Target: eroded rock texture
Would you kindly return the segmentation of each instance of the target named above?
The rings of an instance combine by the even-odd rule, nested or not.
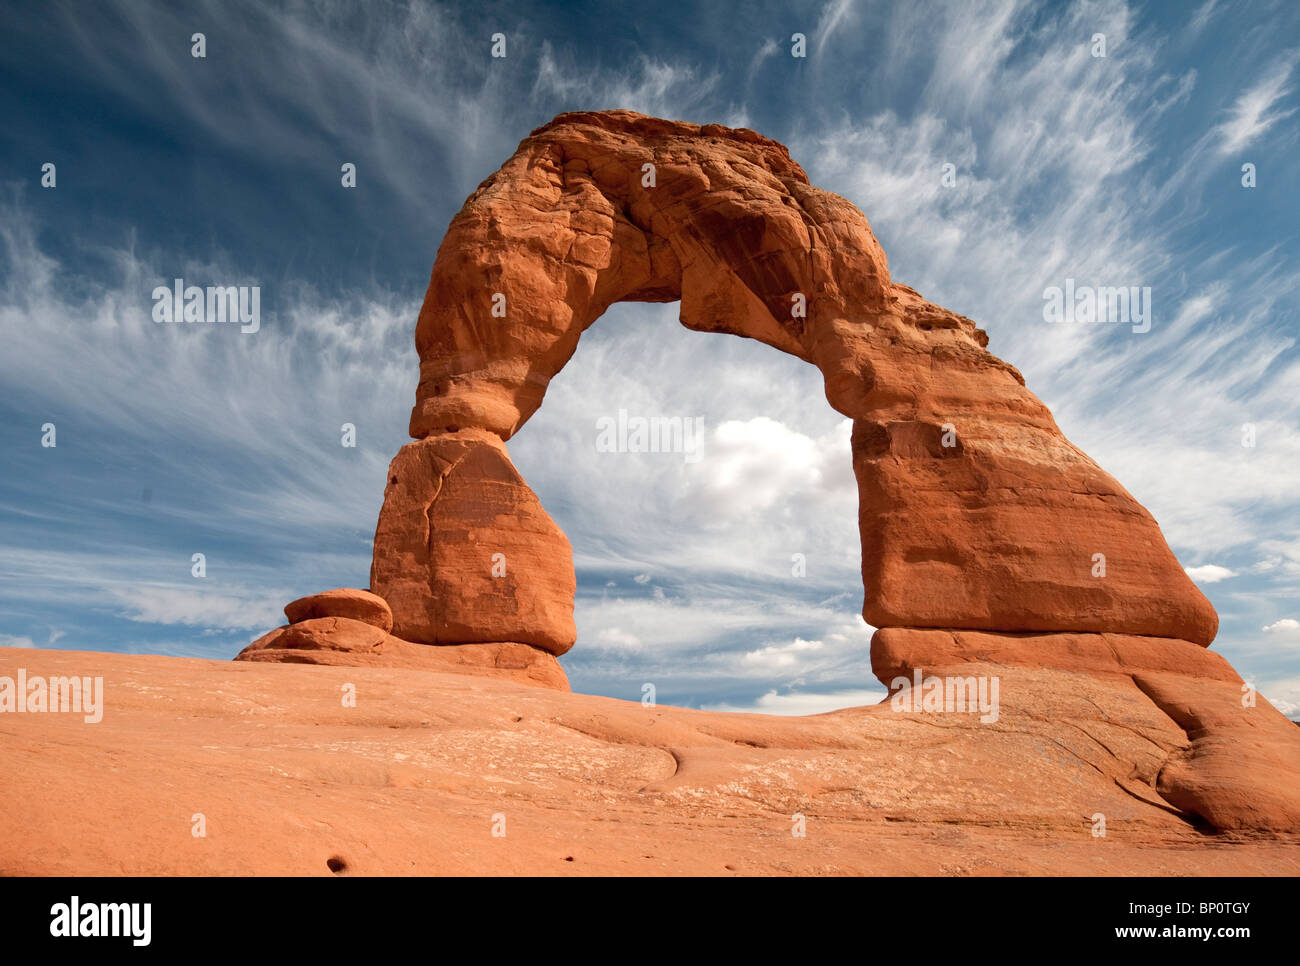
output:
[[[450,440],[473,428],[506,441],[538,409],[550,380],[572,356],[582,332],[616,301],[681,301],[681,321],[689,328],[753,337],[820,367],[830,405],[855,420],[852,457],[859,482],[866,620],[874,625],[1130,633],[1211,643],[1218,616],[1179,566],[1152,518],[1117,482],[1068,441],[1014,368],[986,351],[987,337],[972,322],[891,281],[885,257],[863,214],[847,200],[813,186],[783,146],[751,131],[673,122],[617,111],[561,115],[524,141],[514,156],[467,200],[440,247],[415,335],[422,365],[410,433],[427,441]],[[392,604],[399,634],[423,641],[502,639],[533,640],[559,654],[572,643],[572,627],[547,618],[526,628],[512,624],[536,607],[501,594],[478,597],[469,620],[461,618],[448,577],[482,586],[482,547],[509,547],[529,557],[516,588],[537,579],[530,597],[551,602],[569,577],[534,564],[567,551],[529,507],[528,527],[541,531],[529,547],[506,512],[451,535],[423,556],[414,550],[417,508],[445,500],[399,471],[412,457],[398,456],[377,533],[372,586]],[[436,558],[451,553],[473,561],[458,570]],[[1098,554],[1105,559],[1106,576],[1093,576]]]
[[[291,625],[317,618],[330,617],[347,618],[373,625],[386,633],[393,629],[392,611],[384,599],[370,592],[349,588],[340,588],[307,596],[293,601],[285,606],[284,612]]]
[[[695,710],[623,700],[441,672],[452,668],[290,667],[136,655],[0,647],[0,675],[103,676],[108,710],[93,727],[71,714],[4,714],[0,758],[0,867],[8,875],[334,875],[342,858],[348,875],[980,875],[1239,876],[1300,874],[1300,839],[1257,831],[1209,837],[1151,787],[1188,750],[1188,736],[1126,678],[1115,687],[1095,674],[999,665],[1003,704],[996,724],[968,714],[894,712],[889,702],[810,716],[782,716]],[[198,807],[207,817],[209,838],[192,840],[186,822]],[[489,819],[505,812],[508,838],[489,835]],[[805,816],[807,837],[791,838],[791,815]],[[409,645],[434,656],[461,648]],[[344,687],[357,694],[356,707],[340,706]],[[1093,836],[1098,812],[1106,817],[1106,837]],[[1260,784],[1285,791],[1286,775]]]
[[[564,691],[570,691],[568,679],[554,655],[523,643],[501,642],[434,647],[409,642],[362,623],[344,618],[322,618],[275,629],[242,650],[235,660],[258,663],[407,669],[466,674]]]
[[[1057,737],[1077,759],[1106,774],[1130,795],[1225,830],[1264,830],[1288,832],[1300,829],[1300,738],[1297,727],[1251,689],[1221,656],[1187,641],[1116,634],[998,634],[976,631],[888,628],[878,630],[872,640],[872,669],[884,685],[897,689],[919,671],[922,678],[999,679],[1001,704],[1023,714],[1035,707],[1049,711],[1051,725],[1069,727]],[[1090,695],[1091,712],[1068,712],[1071,696]]]
[[[1083,796],[1052,786],[1045,806],[1087,827],[1093,812],[1203,822],[1220,829],[1300,830],[1300,744],[1295,727],[1248,689],[1224,659],[1205,650],[1218,629],[1215,611],[1184,573],[1148,511],[1064,436],[1015,368],[991,354],[976,324],[891,281],[885,256],[863,214],[845,199],[814,187],[783,146],[750,131],[680,123],[615,111],[561,115],[523,141],[516,153],[465,202],[439,249],[415,335],[421,363],[409,443],[392,462],[375,540],[370,589],[392,614],[357,593],[332,592],[291,604],[290,625],[265,636],[239,655],[247,661],[395,666],[486,673],[567,688],[556,658],[574,645],[574,574],[569,543],[512,465],[504,444],[541,405],[548,383],[572,356],[582,333],[615,301],[681,301],[680,319],[688,328],[753,337],[819,367],[830,406],[853,419],[852,460],[859,486],[865,620],[878,628],[871,657],[878,678],[974,676],[1001,681],[1002,712],[990,723],[942,713],[928,724],[961,731],[1008,768],[950,792],[938,762],[931,786],[904,810],[943,808],[1004,816],[1035,796],[1042,775],[1087,777],[1096,787]],[[911,771],[891,778],[882,764],[866,784],[902,788],[928,768],[923,754],[898,753]],[[916,717],[902,714],[898,734],[916,734]]]
[[[393,460],[376,533],[371,575],[371,588],[387,600],[394,614],[394,634],[407,640],[433,644],[505,641],[523,642],[557,655],[569,650],[577,637],[572,613],[576,586],[570,544],[512,465],[501,438],[490,432],[469,429],[429,437],[405,446]]]

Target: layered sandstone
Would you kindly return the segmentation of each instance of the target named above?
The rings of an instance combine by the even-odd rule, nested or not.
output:
[[[1000,683],[1010,716],[974,727],[966,717],[940,717],[957,743],[982,741],[1006,781],[953,793],[928,786],[906,801],[913,810],[1014,812],[1016,795],[1035,801],[1042,768],[1091,768],[1110,790],[1183,823],[1226,830],[1300,830],[1300,741],[1294,727],[1247,689],[1225,660],[1205,650],[1217,633],[1218,615],[1180,567],[1153,518],[1118,482],[1067,440],[1016,369],[987,351],[988,337],[974,322],[895,282],[865,216],[847,200],[815,187],[783,146],[749,130],[687,124],[612,110],[561,115],[525,139],[512,157],[465,201],[439,248],[415,332],[421,372],[406,445],[392,461],[374,542],[370,601],[319,594],[291,605],[290,623],[245,649],[243,661],[446,669],[565,687],[556,657],[573,646],[575,580],[570,545],[511,462],[505,444],[532,415],[589,326],[615,301],[679,301],[683,326],[755,338],[818,367],[830,405],[853,420],[851,455],[858,485],[865,620],[878,628],[871,661],[879,678],[970,676]],[[1053,791],[1055,805],[1114,814],[1115,803]],[[716,750],[706,743],[688,769],[711,774]],[[916,737],[911,716],[884,728],[890,739]],[[876,761],[853,779],[900,778]],[[658,734],[688,735],[680,721],[660,718]],[[782,742],[846,741],[802,731]],[[1025,736],[1038,748],[1036,770],[1021,757]],[[878,726],[885,712],[873,708],[853,722]],[[710,734],[739,726],[710,721]]]
[[[667,121],[622,111],[563,114],[524,140],[514,155],[466,201],[440,246],[415,335],[422,365],[410,432],[439,451],[471,429],[505,441],[539,408],[550,380],[572,356],[582,332],[616,301],[680,301],[684,326],[755,338],[820,367],[830,405],[855,421],[853,460],[859,483],[866,619],[873,625],[1128,633],[1211,643],[1218,625],[1214,610],[1183,572],[1151,516],[1118,483],[1069,442],[1014,368],[988,352],[986,335],[970,321],[891,281],[884,253],[863,214],[847,200],[814,186],[783,146],[751,131]],[[377,534],[372,584],[390,599],[399,629],[421,641],[498,639],[519,611],[538,611],[539,646],[557,649],[550,602],[565,591],[555,573],[529,569],[525,601],[477,593],[489,587],[477,558],[486,542],[525,552],[510,521],[455,528],[424,553],[412,547],[427,494],[411,495],[402,483],[390,490]],[[530,509],[527,526],[537,531],[535,551],[568,577],[567,550]],[[462,586],[474,588],[475,606],[468,618],[438,616],[441,608],[457,611]],[[438,555],[476,561],[450,581],[439,575],[457,571]]]
[[[433,645],[517,640],[558,656],[571,648],[577,636],[572,612],[576,583],[569,542],[512,465],[502,441],[493,434],[470,429],[420,440],[403,448],[392,462],[376,532],[370,587],[392,607],[396,636]]]
[[[629,700],[594,697],[462,674],[388,667],[293,667],[134,655],[0,648],[0,675],[99,675],[104,679],[104,716],[94,725],[73,714],[0,714],[0,873],[8,875],[684,875],[1300,875],[1300,836],[1284,833],[1209,832],[1156,788],[1196,742],[1139,690],[1094,673],[999,665],[1002,702],[997,722],[984,723],[977,713],[898,713],[887,703],[803,718],[642,706],[638,679],[628,681]],[[1261,802],[1290,778],[1260,774]],[[792,836],[794,816],[803,816],[806,835]],[[204,836],[192,834],[197,813],[204,817]],[[439,655],[456,648],[410,645]],[[350,707],[339,701],[345,687],[356,696]],[[492,834],[504,814],[506,836]]]
[[[570,690],[568,679],[555,656],[526,644],[514,642],[494,642],[433,647],[404,640],[362,623],[341,618],[323,618],[275,629],[244,648],[234,660],[255,663],[409,669],[473,675],[564,691]]]
[[[247,662],[308,665],[401,668],[473,674],[561,690],[569,690],[568,679],[553,653],[523,643],[494,641],[435,647],[414,643],[392,634],[392,617],[385,600],[370,592],[345,587],[298,599],[284,608],[290,624],[273,630],[244,648],[234,659]]]
[[[1122,777],[1129,788],[1137,774],[1143,794],[1156,793],[1163,802],[1218,829],[1300,831],[1300,729],[1249,687],[1221,656],[1187,641],[1112,634],[1019,634],[890,628],[877,631],[872,640],[872,669],[883,685],[898,687],[915,678],[989,676],[1016,683],[1028,669],[1065,673],[1069,679],[1107,693],[1130,708],[1143,708],[1148,722],[1137,735],[1160,746],[1163,753],[1152,766]],[[1109,755],[1123,761],[1112,740],[1085,728],[1086,733]],[[1003,689],[1000,698],[1020,707],[1024,699]],[[1170,735],[1181,731],[1174,741],[1154,740],[1155,729]],[[1115,724],[1112,714],[1102,710],[1101,722]]]
[[[382,597],[368,591],[349,588],[340,588],[310,595],[293,601],[285,606],[284,612],[290,624],[294,624],[311,619],[330,617],[348,618],[370,624],[387,633],[393,629],[393,616],[387,603]]]

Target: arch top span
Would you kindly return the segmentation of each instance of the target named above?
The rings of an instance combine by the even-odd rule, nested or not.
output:
[[[686,124],[619,111],[562,115],[530,135],[500,170],[480,185],[454,219],[438,254],[416,332],[422,375],[410,431],[417,439],[453,426],[487,429],[507,440],[537,408],[549,381],[574,352],[580,334],[616,301],[681,301],[680,319],[688,328],[750,336],[813,363],[837,353],[839,322],[863,323],[885,314],[896,298],[885,256],[862,213],[845,199],[814,187],[783,145],[750,131]],[[974,337],[974,324],[953,315],[949,323]]]
[[[415,335],[421,375],[409,427],[415,441],[395,458],[376,535],[372,588],[390,601],[399,637],[430,643],[518,640],[559,654],[573,644],[573,572],[568,544],[510,463],[504,444],[541,405],[549,380],[571,359],[582,333],[615,301],[681,301],[680,319],[688,328],[752,337],[818,366],[830,405],[854,421],[852,456],[859,487],[866,621],[878,627],[976,628],[1008,632],[1045,631],[1120,632],[1210,643],[1218,617],[1180,567],[1151,516],[1109,475],[1069,442],[1015,368],[989,353],[987,336],[972,321],[891,280],[884,252],[861,211],[844,198],[815,187],[784,146],[753,132],[610,111],[563,114],[537,130],[466,201],[439,248]],[[508,584],[480,572],[475,550],[493,543],[511,547],[516,559]]]

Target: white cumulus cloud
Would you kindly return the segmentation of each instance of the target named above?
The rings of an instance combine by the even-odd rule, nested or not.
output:
[[[1197,583],[1215,583],[1236,576],[1236,572],[1226,567],[1210,564],[1206,565],[1184,568],[1189,577]]]

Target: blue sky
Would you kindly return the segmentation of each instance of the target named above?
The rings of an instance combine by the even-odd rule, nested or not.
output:
[[[1300,13],[1292,2],[832,3],[299,4],[7,3],[0,28],[0,644],[228,658],[275,624],[288,599],[333,586],[364,586],[388,461],[403,443],[417,376],[413,329],[437,246],[453,213],[530,131],[563,110],[614,108],[753,128],[785,142],[816,184],[844,195],[864,211],[889,255],[893,277],[985,327],[992,350],[1021,369],[1070,437],[1145,503],[1223,618],[1217,649],[1288,714],[1300,714],[1300,351],[1297,347]],[[588,332],[539,413],[510,444],[516,464],[575,546],[579,643],[563,661],[577,689],[635,699],[653,681],[660,703],[797,713],[872,701],[883,693],[869,672],[847,423],[827,406],[816,370],[758,343],[684,330],[673,306],[618,305]],[[261,286],[262,330],[157,326],[150,319],[152,288],[179,276],[193,283]],[[1152,330],[1045,324],[1042,291],[1069,278],[1081,284],[1150,286]],[[628,412],[705,417],[703,459],[595,452],[596,418]],[[357,164],[358,188],[340,188],[341,163]],[[339,446],[341,423],[357,425],[357,448]],[[792,33],[807,35],[807,58],[790,56]],[[207,58],[189,55],[194,31],[206,34]],[[791,554],[807,555],[807,577],[790,576]],[[57,164],[57,187],[40,186],[43,163]],[[206,554],[207,578],[190,577],[194,552]],[[489,56],[495,32],[507,35],[507,57]],[[45,422],[57,425],[57,447],[39,445]],[[1106,34],[1106,57],[1090,55],[1095,33]],[[1244,163],[1255,164],[1257,187],[1242,187]],[[941,185],[943,164],[956,165],[956,186]]]

